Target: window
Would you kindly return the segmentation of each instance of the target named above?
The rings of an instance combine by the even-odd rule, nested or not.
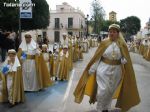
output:
[[[60,40],[60,32],[59,31],[55,31],[54,34],[54,40],[55,42],[59,42]]]
[[[55,28],[60,28],[59,23],[60,25],[60,19],[59,18],[55,18]]]
[[[83,29],[83,21],[81,19],[81,29]]]
[[[64,10],[64,8],[62,7],[59,9]]]
[[[73,18],[68,18],[68,28],[73,28]]]

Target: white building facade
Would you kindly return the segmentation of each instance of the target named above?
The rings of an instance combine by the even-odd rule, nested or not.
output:
[[[145,26],[143,30],[142,28],[138,33],[137,35],[139,35],[139,33],[142,37],[143,38],[150,38],[150,17],[148,23],[147,21]]]
[[[48,28],[47,29],[47,35],[51,43],[52,42],[58,42],[62,40],[62,34],[65,33],[71,35],[83,36],[85,32],[85,15],[78,9],[76,9],[69,5],[69,4],[65,2],[61,5],[56,5],[56,10],[51,10],[50,13],[50,24]]]

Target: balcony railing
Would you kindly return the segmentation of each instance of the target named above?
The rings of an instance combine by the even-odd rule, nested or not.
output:
[[[58,26],[54,26],[54,29],[60,29],[60,25]]]
[[[68,25],[68,29],[72,29],[73,27],[73,25]]]
[[[59,26],[55,26],[54,24],[53,29],[55,30],[59,30],[63,29],[70,30],[81,30],[85,29],[85,26],[83,25],[66,25],[60,24]]]
[[[66,26],[65,29],[68,30],[84,30],[84,28],[72,26]]]

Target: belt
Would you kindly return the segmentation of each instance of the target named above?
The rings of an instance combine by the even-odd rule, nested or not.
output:
[[[27,59],[35,59],[35,55],[27,55]]]
[[[107,64],[112,65],[120,65],[121,64],[121,60],[112,60],[102,57],[101,60],[102,61]]]

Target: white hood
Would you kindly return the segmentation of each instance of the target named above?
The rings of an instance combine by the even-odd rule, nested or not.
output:
[[[22,41],[19,47],[20,49],[21,47],[22,51],[33,50],[35,50],[37,48],[37,44],[31,37],[31,41],[28,45],[28,49],[27,47],[27,44],[24,36],[22,40]]]
[[[16,72],[18,67],[20,67],[21,66],[19,60],[17,56],[15,58],[15,62],[14,63],[11,67],[10,70]],[[8,61],[10,60],[9,55],[3,64],[4,64],[4,66],[8,65]]]

